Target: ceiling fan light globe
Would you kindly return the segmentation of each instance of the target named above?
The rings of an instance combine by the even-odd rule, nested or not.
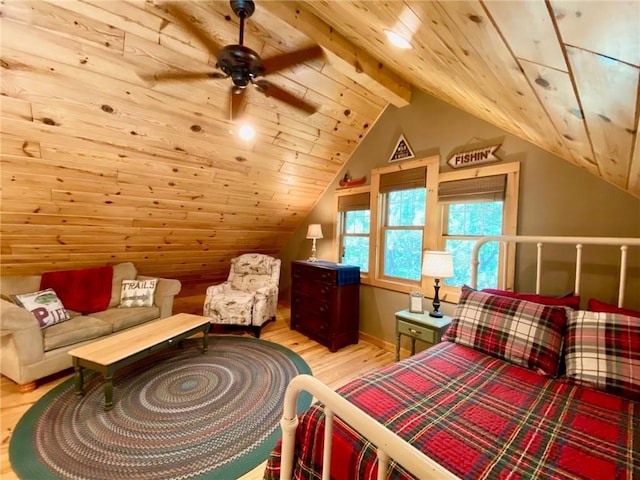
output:
[[[250,80],[249,76],[245,70],[238,69],[231,72],[231,77],[233,82],[235,86],[243,88],[248,85]]]

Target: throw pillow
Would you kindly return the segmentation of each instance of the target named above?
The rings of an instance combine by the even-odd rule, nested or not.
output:
[[[58,297],[54,290],[49,288],[41,291],[31,293],[15,295],[13,297],[16,304],[28,310],[38,321],[42,329],[58,323],[64,322],[70,318],[63,304]]]
[[[549,306],[517,299],[480,292],[464,285],[460,298],[452,318],[452,322],[445,335],[445,339],[476,349],[518,365],[529,368],[544,375],[557,376],[559,368],[563,335],[566,325],[566,307]]]
[[[635,400],[640,400],[640,329],[640,325],[635,317],[613,313],[581,311],[569,313],[565,348],[566,376],[574,382],[590,386],[597,389],[616,394]]]
[[[108,308],[116,308],[120,304],[122,285],[122,281],[128,279],[135,279],[137,276],[137,270],[134,264],[130,262],[124,262],[113,266],[113,274],[112,293]]]
[[[580,296],[574,295],[567,295],[559,297],[541,295],[537,294],[516,292],[486,288],[481,290],[481,291],[486,293],[524,300],[545,305],[565,306],[576,310],[580,310]]]
[[[159,279],[155,278],[154,279],[136,280],[122,280],[121,300],[117,308],[144,307],[151,307],[154,303],[154,293]]]
[[[597,312],[610,313],[616,313],[640,318],[640,311],[633,310],[619,307],[616,305],[603,302],[596,299],[591,298],[588,302],[588,307],[589,311]]]

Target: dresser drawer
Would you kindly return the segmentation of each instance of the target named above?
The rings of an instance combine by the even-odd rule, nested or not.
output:
[[[292,285],[292,290],[294,294],[303,295],[312,298],[316,298],[325,301],[330,301],[334,288],[332,285],[315,281],[305,279],[303,280],[299,280],[298,283]]]
[[[292,321],[296,328],[297,329],[305,333],[309,333],[318,337],[324,340],[328,338],[330,332],[328,320],[327,316],[323,315],[319,315],[312,313],[300,311],[295,311],[292,315]]]
[[[297,311],[304,311],[310,314],[319,315],[329,315],[331,312],[331,302],[329,302],[317,297],[296,296],[292,299],[291,306]]]
[[[294,282],[318,282],[333,285],[336,283],[336,271],[324,268],[317,268],[312,266],[300,265],[294,265],[292,268],[292,279]]]
[[[435,336],[435,332],[430,328],[399,320],[397,326],[399,333],[411,336],[418,339],[431,344],[437,343]]]

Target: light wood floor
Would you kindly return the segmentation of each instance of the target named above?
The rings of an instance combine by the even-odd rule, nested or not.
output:
[[[280,305],[276,321],[265,325],[262,330],[261,339],[274,342],[284,346],[299,354],[311,367],[313,375],[334,389],[364,374],[393,362],[394,354],[370,343],[361,340],[358,344],[345,347],[333,353],[316,342],[289,328],[290,311],[288,307]],[[2,433],[0,452],[0,479],[7,480],[18,479],[9,464],[8,448],[11,435],[20,417],[40,398],[54,387],[71,376],[73,372],[70,370],[44,383],[40,383],[34,392],[23,394],[19,393],[15,384],[3,376],[0,383],[0,426]],[[177,298],[173,311],[201,314],[202,298],[181,299]],[[242,477],[241,480],[256,480],[263,479],[264,463]],[[240,331],[234,331],[230,334],[243,335],[251,335]]]

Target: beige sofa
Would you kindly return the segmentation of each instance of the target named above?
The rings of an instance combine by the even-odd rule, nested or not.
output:
[[[0,301],[0,372],[18,384],[21,392],[35,390],[37,380],[72,367],[71,357],[67,352],[73,348],[144,323],[172,315],[173,300],[181,288],[180,281],[171,279],[159,279],[154,295],[154,305],[150,307],[119,308],[122,281],[145,279],[150,277],[139,276],[132,262],[114,265],[111,297],[107,310],[86,315],[69,311],[71,319],[42,329],[33,315],[27,310],[7,300],[13,295],[39,291],[41,275],[25,276],[8,276],[0,278],[0,293],[3,297]]]

